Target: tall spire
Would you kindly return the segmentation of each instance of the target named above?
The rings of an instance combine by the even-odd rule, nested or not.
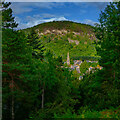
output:
[[[70,61],[69,52],[67,54],[67,65],[70,65]]]

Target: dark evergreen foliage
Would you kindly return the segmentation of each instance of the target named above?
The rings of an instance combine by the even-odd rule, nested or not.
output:
[[[41,59],[42,61],[44,54],[45,49],[44,44],[43,46],[41,39],[40,41],[38,34],[34,31],[36,30],[31,29],[30,35],[29,33],[27,37],[28,41],[28,43],[32,48],[32,52],[33,50],[32,54],[34,58],[35,57],[37,59]]]
[[[2,38],[3,42],[2,46],[3,48],[2,55],[2,86],[3,86],[2,90],[3,94],[2,99],[3,105],[2,109],[3,113],[2,120],[36,120],[53,119],[78,118],[119,118],[120,116],[119,96],[120,90],[119,84],[120,82],[120,69],[119,71],[120,65],[119,63],[120,59],[119,49],[120,45],[119,37],[120,25],[120,2],[117,3],[111,3],[106,7],[105,11],[101,13],[100,18],[100,24],[95,28],[96,36],[99,40],[96,42],[96,47],[99,57],[100,58],[81,56],[85,59],[99,59],[100,64],[104,68],[101,70],[97,70],[93,73],[87,73],[84,75],[82,80],[78,80],[77,75],[73,75],[73,72],[71,71],[63,65],[63,57],[58,55],[57,57],[54,52],[52,53],[49,49],[45,49],[45,44],[47,42],[50,46],[51,41],[50,37],[54,37],[54,35],[41,37],[40,39],[35,30],[33,27],[27,35],[22,31],[15,31],[9,28],[14,28],[18,24],[14,23],[14,19],[12,16],[12,9],[7,9],[11,3],[3,3],[3,21]],[[60,21],[63,25],[67,24],[67,28],[74,29],[76,26],[78,32],[80,26],[71,22],[67,22]],[[91,64],[84,61],[81,66],[81,72],[84,73]],[[66,37],[71,36],[71,34],[64,37],[64,41],[67,47],[68,43],[69,44]],[[46,24],[51,28],[51,22],[39,25],[44,28]],[[74,47],[74,43],[66,49],[69,50]],[[52,24],[56,26],[58,29],[58,22],[53,22]],[[54,43],[60,42],[57,37]],[[73,26],[70,26],[69,23],[74,24]],[[8,20],[6,21],[6,16],[8,16]],[[42,40],[46,40],[44,44]]]
[[[12,9],[8,7],[12,4],[9,2],[10,3],[6,2],[2,2],[2,24],[3,28],[14,28],[18,26],[18,25],[14,20],[13,14],[12,13]]]

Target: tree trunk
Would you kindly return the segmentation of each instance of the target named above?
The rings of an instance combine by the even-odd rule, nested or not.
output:
[[[115,70],[114,72],[114,81],[115,79]]]
[[[12,116],[12,120],[14,120],[14,95],[13,94],[14,90],[14,86],[13,75],[11,75],[12,81],[11,82],[11,86],[10,86],[12,94],[12,101],[11,105],[12,104],[11,110],[12,114],[11,112]]]
[[[14,120],[14,98],[12,94],[12,120]]]
[[[43,110],[44,106],[44,87],[42,90],[42,102],[41,107]]]

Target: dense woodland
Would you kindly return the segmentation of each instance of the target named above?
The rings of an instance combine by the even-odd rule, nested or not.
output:
[[[3,2],[2,5],[2,93],[3,91],[2,100],[2,120],[49,120],[53,119],[78,118],[120,118],[120,107],[119,103],[120,95],[119,96],[120,90],[120,39],[120,2],[111,3],[106,6],[105,10],[101,12],[99,19],[100,24],[98,24],[94,27],[88,25],[76,23],[69,21],[65,21],[44,23],[28,29],[22,30],[15,30],[18,24],[14,20],[12,13],[12,9],[9,7],[11,3],[7,3]],[[70,71],[68,66],[64,64],[66,59],[68,50],[70,52],[71,62],[72,63],[73,58],[98,60],[99,65],[104,68],[101,70],[96,70],[95,72],[85,73],[87,69],[91,64],[84,62],[81,65],[81,72],[85,74],[82,80],[79,80],[77,76],[75,71]],[[52,30],[55,29],[61,30],[64,29],[70,32],[62,36],[54,34],[44,34],[40,36],[38,33],[43,33],[47,30]],[[74,40],[79,40],[79,46],[74,43],[69,43],[67,38]],[[75,36],[72,31],[79,33],[81,33]],[[96,66],[98,64],[93,64],[91,65]]]

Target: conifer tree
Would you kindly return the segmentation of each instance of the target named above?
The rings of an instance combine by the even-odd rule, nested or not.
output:
[[[8,50],[4,52],[3,53],[3,70],[4,72],[5,70],[5,75],[3,71],[3,81],[4,81],[3,84],[4,87],[3,87],[3,91],[4,93],[4,89],[5,87],[5,89],[10,87],[11,90],[10,91],[13,95],[14,89],[15,86],[14,81],[14,74],[16,73],[12,72],[12,69],[16,69],[12,66],[14,65],[10,63],[10,58],[11,60],[12,63],[12,59],[11,59],[13,56],[13,54],[10,54],[14,51],[12,50],[11,52],[10,49],[11,47],[12,49],[11,45],[13,45],[15,41],[17,40],[13,39],[14,42],[9,44],[9,42],[7,40],[11,39],[8,37],[6,40],[6,35],[10,33],[12,36],[13,34],[13,32],[12,32],[8,29],[5,30],[5,28],[10,28],[14,29],[12,28],[17,27],[18,23],[17,25],[16,22],[15,23],[14,18],[12,14],[12,9],[10,8],[9,7],[11,3],[10,2],[8,3],[2,2],[1,9],[2,7],[2,28],[4,28],[2,32],[3,38],[3,50],[7,49],[5,48],[9,49],[9,50]],[[11,117],[9,116],[12,120],[14,120],[15,115],[14,110],[14,96],[12,95],[11,97],[8,97],[9,101],[10,101],[11,101],[11,108],[9,104],[8,107],[9,105],[9,112],[11,113]],[[16,63],[15,61],[14,66],[17,65],[17,61]],[[10,81],[6,79],[9,79],[10,77]],[[5,84],[8,82],[8,85]],[[7,56],[9,53],[9,57]],[[10,102],[7,102],[9,103],[10,103]]]
[[[97,42],[98,45],[96,49],[97,49],[98,54],[101,56],[100,65],[104,67],[107,71],[108,77],[110,77],[110,76],[115,79],[120,79],[119,77],[120,75],[120,65],[118,61],[120,61],[120,34],[119,36],[120,28],[120,2],[116,2],[115,4],[114,2],[107,5],[107,6],[103,12],[101,12],[99,22],[101,23],[97,25],[96,26],[95,30],[96,32],[96,36],[99,40],[99,42]]]
[[[3,50],[3,54],[2,52],[3,58],[2,57],[3,63],[3,103],[4,103],[4,99],[5,101],[8,100],[9,98],[9,102],[10,106],[8,104],[9,109],[8,109],[12,114],[12,116],[9,116],[9,113],[6,117],[10,118],[9,117],[13,120],[14,120],[15,116],[14,109],[14,100],[17,98],[14,95],[15,91],[19,89],[17,88],[21,89],[20,84],[22,84],[25,82],[21,80],[21,78],[24,74],[24,77],[27,70],[28,72],[30,64],[32,55],[31,52],[30,48],[27,46],[25,37],[23,33],[15,31],[8,29],[3,29],[2,33],[3,39],[2,38],[3,44],[2,46]],[[4,94],[6,96],[8,93],[8,98],[7,96],[6,100],[4,98]],[[5,104],[3,104],[3,109],[4,111],[4,106]],[[10,102],[11,100],[12,104]]]
[[[100,80],[100,83],[102,87],[105,86],[105,87],[103,90],[104,94],[106,94],[107,95],[102,98],[106,100],[106,106],[108,103],[108,106],[113,106],[115,107],[119,105],[119,100],[120,98],[118,94],[119,94],[120,88],[119,83],[120,85],[120,62],[119,64],[120,58],[120,34],[119,36],[120,30],[120,2],[113,2],[106,6],[105,10],[102,12],[101,12],[99,21],[100,23],[98,26],[97,24],[95,29],[96,31],[96,37],[100,40],[97,42],[97,46],[96,48],[99,56],[100,54],[101,58],[99,62],[102,67],[103,65],[103,69],[97,76],[98,80],[96,81]],[[101,73],[103,74],[100,74]]]
[[[33,57],[41,60],[43,59],[44,55],[45,48],[40,39],[38,35],[32,27],[30,34],[29,33],[27,39],[28,37],[28,43],[32,48],[32,53]]]
[[[3,28],[14,28],[18,26],[19,25],[15,22],[14,18],[16,17],[13,17],[13,13],[11,8],[8,7],[12,4],[9,2],[2,2],[2,24]]]
[[[14,120],[16,117],[15,112],[16,104],[16,100],[17,98],[15,93],[20,89],[22,88],[21,87],[20,85],[24,83],[23,79],[21,79],[22,75],[24,79],[26,72],[24,71],[28,71],[31,63],[32,53],[30,47],[28,47],[27,42],[27,40],[24,34],[24,33],[12,30],[10,29],[18,26],[14,20],[14,18],[12,15],[12,9],[10,8],[9,7],[11,3],[6,3],[2,2],[2,20],[3,18],[2,25],[2,60],[3,62],[2,69],[3,67],[2,72],[3,96],[3,119],[10,119]],[[20,92],[19,93],[23,91],[24,90],[20,90]],[[18,96],[21,97],[23,96]],[[4,109],[6,108],[7,110]]]

